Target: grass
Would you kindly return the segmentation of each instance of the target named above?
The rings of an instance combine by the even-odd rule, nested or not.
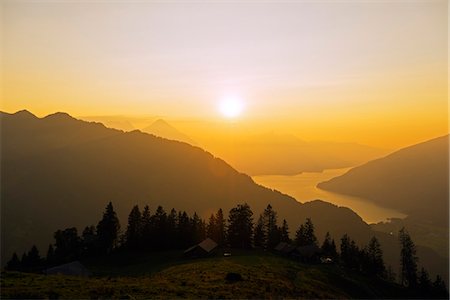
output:
[[[155,298],[326,298],[394,298],[401,295],[401,290],[398,286],[348,273],[336,265],[306,265],[266,252],[242,251],[233,253],[233,257],[216,256],[202,259],[188,260],[179,258],[179,252],[134,255],[130,256],[120,255],[95,261],[85,261],[86,265],[94,271],[95,276],[87,278],[57,275],[50,276],[12,272],[1,273],[1,298],[101,298],[132,299]],[[227,273],[236,273],[242,275],[242,281],[230,282],[226,280]]]

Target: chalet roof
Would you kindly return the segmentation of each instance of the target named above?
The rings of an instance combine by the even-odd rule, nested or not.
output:
[[[275,250],[280,252],[283,253],[288,254],[296,249],[296,246],[285,242],[280,242],[275,248]]]
[[[276,251],[281,251],[286,247],[289,245],[285,242],[280,242],[275,248]]]
[[[91,272],[83,265],[78,261],[75,261],[54,267],[45,270],[44,273],[48,275],[55,274],[69,275],[78,276],[82,276],[87,277],[91,275]]]
[[[209,238],[207,238],[201,242],[200,243],[193,246],[184,251],[185,254],[190,252],[196,248],[198,247],[208,253],[215,249],[218,245],[216,242]]]
[[[218,245],[216,242],[209,238],[207,238],[200,243],[197,245],[207,252],[210,252],[215,249]]]

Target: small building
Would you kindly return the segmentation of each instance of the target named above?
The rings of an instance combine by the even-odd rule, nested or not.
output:
[[[305,261],[311,262],[312,261],[318,260],[319,257],[321,253],[321,249],[316,245],[315,244],[311,244],[311,245],[300,246],[294,249],[296,250],[292,251],[292,256],[293,256],[302,260]]]
[[[281,254],[286,255],[288,255],[292,253],[296,248],[296,246],[285,242],[281,242],[275,247],[275,251],[276,251]]]
[[[199,243],[191,247],[184,251],[184,256],[189,257],[201,257],[209,255],[214,252],[214,250],[219,246],[216,242],[209,238],[206,238],[206,239]]]
[[[74,261],[69,263],[68,263],[57,266],[44,270],[44,274],[49,275],[59,275],[57,274],[66,275],[77,276],[88,277],[92,275],[90,271],[83,265],[78,261]]]

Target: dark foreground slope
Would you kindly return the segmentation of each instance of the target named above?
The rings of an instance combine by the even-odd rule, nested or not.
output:
[[[87,225],[97,223],[106,204],[112,201],[123,225],[132,206],[136,204],[149,204],[153,212],[159,204],[168,210],[173,207],[191,213],[195,211],[205,218],[220,207],[226,212],[237,204],[247,202],[255,214],[259,214],[270,202],[281,220],[286,217],[292,232],[309,216],[313,219],[320,240],[328,229],[337,238],[346,232],[358,240],[367,241],[371,235],[370,228],[353,211],[321,201],[301,204],[291,197],[255,184],[250,177],[235,170],[222,160],[199,148],[181,142],[171,141],[137,131],[125,132],[107,128],[99,123],[90,123],[74,119],[65,113],[57,113],[40,119],[25,110],[14,114],[1,113],[1,243],[3,264],[15,250],[20,253],[35,243],[43,253],[52,239],[52,234],[58,229],[75,226],[80,230]]]
[[[97,277],[86,279],[73,277],[36,275],[19,273],[2,273],[2,298],[42,298],[58,296],[60,298],[125,298],[130,299],[155,298],[230,298],[234,299],[273,298],[324,298],[328,299],[351,298],[390,298],[410,298],[407,292],[398,285],[360,275],[333,265],[307,265],[266,253],[258,253],[252,251],[227,258],[219,257],[189,261],[181,261],[173,260],[159,270],[154,270],[154,260],[143,257],[131,260],[114,258],[113,266],[124,264],[128,272],[111,276]],[[226,281],[227,273],[237,273],[243,278],[239,281]],[[99,268],[97,265],[97,270],[109,271]],[[133,266],[137,271],[133,274]]]
[[[436,224],[448,225],[449,177],[449,137],[448,135],[405,148],[386,156],[350,170],[345,174],[318,185],[319,188],[330,191],[367,198],[383,206],[396,209],[416,218],[421,218]]]

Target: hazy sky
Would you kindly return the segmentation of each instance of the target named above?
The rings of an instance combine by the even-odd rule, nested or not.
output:
[[[269,129],[292,132],[303,138],[316,139],[349,140],[382,146],[396,146],[447,133],[447,70],[448,10],[446,1],[290,1],[282,3],[275,1],[173,1],[169,3],[153,1],[2,1],[2,94],[1,109],[10,112],[26,108],[41,116],[56,111],[65,111],[73,115],[161,115],[170,118],[192,118],[202,120],[217,120],[221,117],[217,110],[218,102],[229,94],[245,101],[245,110],[238,121],[247,126],[266,124]]]

